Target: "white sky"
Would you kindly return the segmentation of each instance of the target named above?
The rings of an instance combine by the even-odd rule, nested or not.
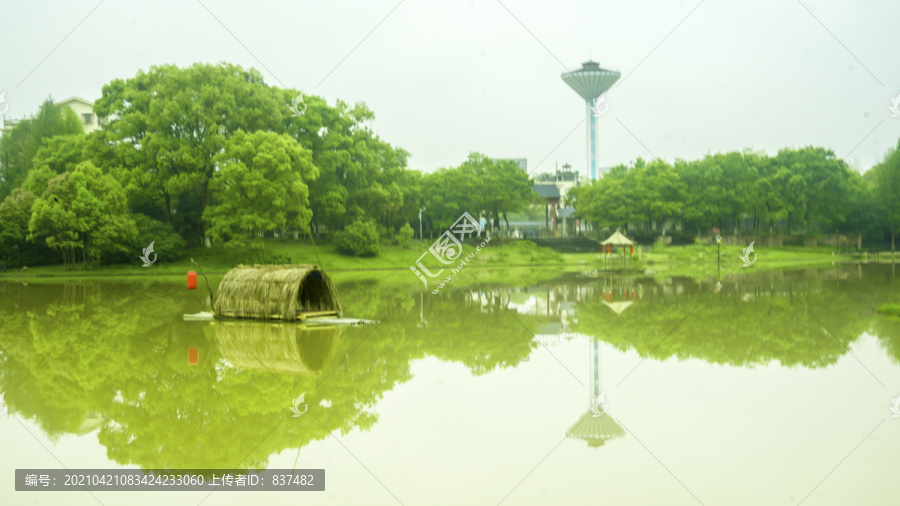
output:
[[[559,79],[562,70],[578,68],[589,57],[624,75],[607,95],[609,110],[601,119],[601,165],[613,165],[653,154],[669,161],[749,147],[773,153],[782,147],[824,145],[862,171],[871,167],[900,137],[900,117],[893,118],[888,108],[900,91],[900,4],[894,0],[847,1],[827,0],[702,0],[633,0],[625,2],[490,0],[439,0],[303,1],[245,2],[214,0],[136,2],[126,0],[20,1],[0,6],[0,92],[6,90],[7,118],[32,114],[46,96],[99,98],[103,84],[156,64],[227,61],[260,70],[270,84],[292,87],[324,96],[328,100],[365,101],[377,115],[372,127],[384,139],[411,152],[411,167],[426,171],[459,163],[473,150],[495,157],[527,157],[529,169],[543,172],[567,161],[583,172],[586,142],[583,101]],[[384,22],[359,44],[386,15]]]

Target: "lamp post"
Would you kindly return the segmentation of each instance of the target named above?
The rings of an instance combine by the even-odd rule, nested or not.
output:
[[[717,269],[718,277],[720,277],[720,257],[721,259],[720,250],[720,246],[722,239],[720,232],[718,228],[713,228],[716,233],[716,238],[715,238],[717,246]]]
[[[420,240],[424,239],[423,238],[422,227],[422,211],[426,210],[425,206],[424,208],[420,208],[418,214],[419,218],[420,232]]]

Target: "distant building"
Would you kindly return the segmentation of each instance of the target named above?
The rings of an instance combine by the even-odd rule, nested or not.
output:
[[[55,105],[66,106],[73,110],[78,117],[84,129],[85,133],[90,133],[101,128],[106,123],[100,121],[98,117],[93,113],[93,102],[79,97],[71,97],[64,100],[55,102]],[[20,119],[4,118],[3,126],[0,130],[4,133],[8,132],[17,124],[22,120]]]
[[[558,170],[554,173],[546,173],[538,174],[535,178],[535,184],[553,184],[558,188],[561,205],[568,205],[566,198],[567,194],[570,189],[581,185],[583,181],[582,175],[572,170],[571,165],[566,163],[562,166],[562,170]]]
[[[582,184],[583,180],[581,174],[573,171],[570,164],[566,163],[562,168],[554,173],[543,173],[536,176],[533,188],[544,201],[545,213],[545,229],[550,231],[553,236],[573,236],[579,228],[580,222],[574,216],[574,209],[567,198],[569,190]]]
[[[527,172],[527,158],[495,158],[494,161],[511,161],[515,163],[523,171]]]
[[[74,111],[78,116],[84,128],[85,133],[90,133],[101,128],[103,125],[93,112],[93,102],[82,98],[74,96],[64,100],[55,102],[55,105],[63,105],[68,107]]]
[[[558,220],[558,211],[561,201],[559,188],[554,184],[537,184],[532,187],[544,201],[545,213],[545,228],[550,231],[555,237],[556,233]]]

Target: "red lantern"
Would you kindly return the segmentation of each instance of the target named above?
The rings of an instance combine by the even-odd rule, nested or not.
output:
[[[188,347],[188,361],[190,365],[197,365],[199,361],[199,352],[198,348],[194,347]]]
[[[189,271],[187,274],[187,288],[192,290],[197,288],[197,273],[194,271]]]
[[[632,256],[634,253],[634,251],[633,244],[629,247],[631,248],[631,252],[630,252]]]
[[[634,298],[634,290],[632,290],[631,295],[631,299],[633,302]]]

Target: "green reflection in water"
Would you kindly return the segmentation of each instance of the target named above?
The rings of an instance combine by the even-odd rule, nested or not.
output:
[[[329,437],[329,431],[368,430],[378,421],[375,407],[382,394],[411,379],[410,361],[429,356],[465,365],[474,376],[517,365],[538,348],[532,334],[579,332],[656,361],[673,357],[746,367],[771,363],[812,368],[829,366],[848,353],[841,341],[849,346],[864,332],[875,334],[894,361],[900,363],[900,322],[877,316],[872,309],[894,297],[891,270],[885,266],[850,267],[828,270],[732,276],[717,294],[709,281],[568,275],[523,289],[497,283],[443,291],[439,296],[388,289],[373,281],[338,285],[348,316],[384,321],[377,327],[306,330],[297,325],[250,322],[183,322],[180,315],[197,311],[197,304],[178,283],[91,282],[58,284],[0,284],[0,386],[10,413],[35,422],[50,438],[96,431],[113,462],[145,468],[265,468],[271,455]],[[291,418],[290,401],[303,392],[310,411],[301,418]],[[188,364],[188,347],[200,349],[199,364]],[[835,336],[826,335],[816,318]]]

